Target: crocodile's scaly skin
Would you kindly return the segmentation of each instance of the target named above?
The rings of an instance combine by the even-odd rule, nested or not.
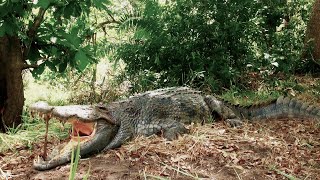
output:
[[[174,88],[160,89],[155,91],[151,91],[131,97],[125,100],[111,103],[107,105],[107,108],[110,112],[112,117],[120,127],[118,133],[114,139],[105,149],[111,149],[120,146],[123,142],[132,137],[138,135],[143,135],[147,136],[149,135],[163,133],[164,137],[170,139],[174,139],[179,134],[187,132],[187,130],[184,126],[185,123],[198,122],[202,123],[210,119],[210,110],[200,92],[184,87],[180,88]]]
[[[62,106],[49,106],[48,104],[41,102],[35,104],[30,107],[31,111],[37,111],[45,114],[49,114],[64,120],[69,120],[73,118],[83,122],[99,122],[96,134],[90,139],[80,145],[82,156],[96,151],[112,149],[121,146],[124,142],[133,137],[139,135],[148,136],[154,134],[161,134],[169,140],[174,139],[180,134],[188,132],[184,124],[197,123],[204,123],[212,119],[213,114],[217,114],[232,126],[238,126],[242,124],[245,119],[250,120],[260,120],[274,118],[287,118],[320,119],[320,109],[305,103],[300,102],[294,99],[280,97],[276,100],[267,103],[245,107],[235,106],[219,100],[211,95],[204,95],[200,92],[186,87],[174,87],[145,92],[121,101],[112,102],[104,106],[88,106],[84,105]],[[72,143],[69,143],[63,150],[58,153],[53,153],[53,158],[46,160],[37,160],[34,164],[34,168],[41,170],[49,169],[69,161],[67,157],[71,150]]]
[[[185,87],[180,87],[176,88],[169,88],[150,91],[134,96],[122,101],[111,103],[106,106],[115,122],[120,127],[117,134],[113,140],[104,150],[118,147],[133,136],[140,135],[148,136],[154,134],[163,133],[164,137],[168,139],[172,139],[176,138],[178,134],[182,134],[188,132],[183,124],[198,123],[204,123],[212,118],[213,113],[217,114],[232,126],[238,126],[242,124],[243,120],[260,120],[274,118],[282,118],[286,117],[293,118],[312,118],[319,119],[320,115],[320,109],[298,101],[294,99],[280,97],[276,100],[268,103],[247,107],[234,106],[219,100],[211,95],[204,96],[201,92]]]

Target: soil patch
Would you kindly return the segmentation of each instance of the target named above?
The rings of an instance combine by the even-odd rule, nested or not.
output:
[[[138,137],[117,149],[95,155],[85,159],[81,159],[77,173],[77,179],[81,179],[89,172],[89,179],[195,179],[286,179],[290,176],[303,179],[320,179],[320,127],[313,121],[274,120],[268,121],[249,123],[240,128],[230,128],[222,122],[201,126],[195,125],[190,125],[191,132],[174,141],[168,141],[158,136],[144,137]],[[0,155],[0,179],[40,179],[68,179],[70,168],[70,163],[47,171],[37,171],[32,168],[33,159],[42,152],[43,142],[38,142],[31,151],[24,147],[20,147],[14,151],[8,151]],[[48,144],[51,149],[60,142],[57,140]]]

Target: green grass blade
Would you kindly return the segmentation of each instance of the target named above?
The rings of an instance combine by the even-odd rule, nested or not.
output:
[[[78,165],[80,157],[80,138],[78,135],[78,141],[77,145],[76,152],[74,152],[74,148],[72,148],[71,159],[71,165],[70,169],[69,180],[74,180],[76,175]]]

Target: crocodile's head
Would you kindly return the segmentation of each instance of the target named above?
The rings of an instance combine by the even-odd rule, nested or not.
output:
[[[70,161],[72,152],[73,149],[75,151],[79,144],[80,147],[80,153],[81,157],[98,152],[104,149],[105,145],[106,147],[114,137],[119,127],[115,125],[107,109],[103,107],[86,105],[57,106],[50,106],[45,102],[37,102],[29,107],[32,114],[36,113],[43,117],[48,119],[54,117],[58,119],[63,122],[71,123],[72,127],[72,130],[70,134],[71,140],[66,144],[61,144],[58,146],[44,159],[41,156],[34,160],[33,167],[38,170],[47,170],[66,163]]]

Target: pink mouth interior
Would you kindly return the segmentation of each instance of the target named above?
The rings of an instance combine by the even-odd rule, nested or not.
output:
[[[93,133],[94,129],[94,123],[84,123],[80,121],[76,120],[73,120],[72,123],[72,134],[70,134],[74,137],[80,136],[81,137],[85,136],[89,136]]]

